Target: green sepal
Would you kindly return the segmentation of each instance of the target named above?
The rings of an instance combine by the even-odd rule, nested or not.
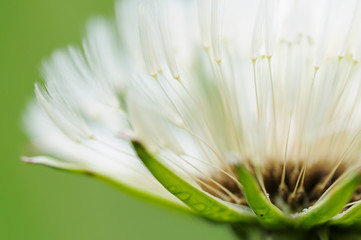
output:
[[[355,172],[351,172],[346,174],[340,178],[339,182],[335,184],[329,192],[314,205],[306,210],[306,211],[295,218],[296,222],[297,222],[296,226],[300,228],[306,229],[325,223],[337,214],[341,212],[345,205],[347,204],[355,190],[360,183],[360,174]]]
[[[279,209],[274,205],[272,203],[264,194],[261,190],[256,180],[251,172],[242,165],[238,170],[239,177],[243,187],[243,192],[248,204],[257,216],[259,221],[265,226],[269,228],[277,229],[286,228],[290,226],[291,219],[287,218],[287,216]]]
[[[217,200],[201,190],[187,182],[167,167],[145,149],[142,144],[136,141],[132,141],[133,146],[139,157],[157,180],[171,193],[191,208],[202,216],[215,221],[222,222],[252,222],[256,220],[255,215],[247,207],[239,206],[233,206],[221,200]]]
[[[353,225],[357,224],[360,225],[361,221],[361,202],[358,203],[354,205],[344,212],[337,215],[333,218],[330,220],[330,224],[344,227]]]

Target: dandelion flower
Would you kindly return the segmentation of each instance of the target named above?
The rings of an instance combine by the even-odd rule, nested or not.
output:
[[[22,157],[24,161],[67,170],[92,174],[116,183],[124,190],[211,220],[230,224],[238,235],[247,239],[271,237],[278,239],[314,238],[327,239],[330,232],[333,236],[357,233],[357,226],[361,226],[361,178],[360,174],[361,136],[360,92],[361,88],[360,58],[361,54],[361,8],[359,0],[292,1],[280,0],[239,1],[205,0],[195,1],[165,0],[161,1],[123,1],[116,6],[116,22],[100,19],[90,21],[81,48],[72,46],[54,53],[43,65],[42,72],[45,82],[35,85],[36,103],[31,103],[25,117],[25,125],[32,142],[44,155],[32,157]]]

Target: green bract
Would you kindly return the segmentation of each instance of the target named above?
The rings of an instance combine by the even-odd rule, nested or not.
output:
[[[252,222],[255,220],[254,215],[250,210],[242,206],[233,206],[230,204],[216,199],[208,194],[201,191],[184,180],[166,167],[154,157],[150,154],[147,151],[139,142],[133,142],[133,145],[139,157],[151,172],[166,189],[190,207],[200,215],[215,221],[226,222]]]

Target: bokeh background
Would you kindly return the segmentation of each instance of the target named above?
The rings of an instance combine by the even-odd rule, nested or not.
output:
[[[42,60],[48,57],[56,49],[65,47],[69,44],[80,44],[87,19],[98,16],[113,17],[114,2],[110,0],[0,0],[0,157],[0,240],[30,239],[43,240],[71,240],[120,239],[124,240],[143,239],[235,239],[227,226],[220,226],[183,214],[171,211],[131,197],[104,183],[88,177],[75,175],[39,166],[28,165],[19,161],[19,157],[23,154],[31,153],[26,136],[22,133],[21,117],[27,103],[33,96],[33,82],[40,81],[39,68]]]

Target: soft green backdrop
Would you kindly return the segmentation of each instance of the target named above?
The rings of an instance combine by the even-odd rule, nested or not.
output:
[[[0,240],[22,239],[57,240],[130,239],[233,239],[232,234],[226,226],[217,226],[193,217],[176,213],[128,196],[102,182],[87,177],[75,175],[38,166],[28,165],[20,162],[19,155],[31,152],[28,148],[26,136],[21,131],[21,115],[28,100],[32,98],[33,83],[40,80],[39,71],[41,60],[49,56],[53,50],[72,44],[79,44],[88,17],[103,15],[112,18],[114,1],[108,0],[0,0],[0,102],[1,106],[0,117],[0,225]]]

